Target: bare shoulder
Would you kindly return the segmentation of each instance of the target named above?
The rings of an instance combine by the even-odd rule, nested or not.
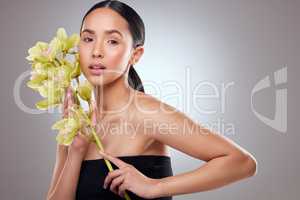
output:
[[[248,158],[250,153],[245,150],[228,138],[202,125],[175,108],[174,107],[160,101],[156,98],[146,94],[142,94],[138,93],[136,100],[136,108],[139,121],[150,121],[145,125],[150,125],[149,132],[149,138],[174,148],[195,158],[206,161],[225,155],[238,155],[239,158]]]
[[[134,103],[135,110],[135,114],[139,120],[148,119],[148,120],[152,120],[159,123],[160,121],[161,123],[168,122],[173,122],[177,120],[191,120],[184,113],[172,106],[168,104],[163,102],[155,97],[141,92],[137,92],[136,97]]]

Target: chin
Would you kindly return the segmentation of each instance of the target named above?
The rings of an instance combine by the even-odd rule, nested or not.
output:
[[[119,77],[103,76],[95,76],[91,75],[91,76],[86,77],[89,82],[94,86],[102,86],[110,84],[116,81]]]
[[[90,77],[86,77],[89,82],[94,86],[98,86],[105,85],[106,83],[105,79],[103,77],[95,76],[88,76]]]

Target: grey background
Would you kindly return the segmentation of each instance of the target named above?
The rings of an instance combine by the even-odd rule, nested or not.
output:
[[[145,54],[136,68],[145,84],[148,92],[179,108],[192,118],[202,123],[207,123],[222,119],[225,124],[232,123],[235,128],[235,133],[226,135],[254,155],[258,162],[258,175],[212,191],[178,196],[174,199],[207,199],[214,200],[221,199],[294,200],[299,199],[300,176],[298,171],[300,166],[299,153],[299,115],[299,63],[300,41],[299,14],[300,2],[296,0],[218,0],[144,0],[132,1],[126,0],[128,4],[135,8],[142,17],[146,25],[146,37]],[[1,0],[0,4],[1,36],[1,83],[1,135],[0,152],[1,156],[0,175],[0,200],[35,200],[44,199],[50,180],[55,159],[55,133],[49,127],[59,118],[58,114],[42,114],[34,115],[23,112],[14,101],[13,90],[16,79],[24,72],[30,68],[24,58],[27,54],[27,50],[38,40],[49,41],[58,27],[65,27],[69,33],[78,31],[82,15],[97,1],[32,1]],[[288,65],[288,83],[281,87],[288,88],[288,127],[286,133],[282,133],[269,127],[257,119],[251,110],[250,103],[251,91],[257,81]],[[226,94],[226,110],[222,113],[218,107],[218,100],[207,100],[198,102],[204,108],[217,108],[217,113],[209,115],[199,113],[192,107],[187,111],[184,106],[191,105],[192,87],[204,80],[209,81],[219,87],[223,83],[235,82],[233,86],[229,88]],[[188,66],[190,70],[190,79],[191,87],[179,93],[179,96],[190,98],[185,104],[178,105],[171,99],[164,99],[164,96],[173,92],[162,84],[169,80],[177,81],[181,85],[185,85],[185,70]],[[204,163],[170,148],[174,173],[178,174],[198,167]],[[274,115],[274,92],[276,88],[273,86],[254,97],[256,109],[270,118]],[[23,85],[20,94],[23,102],[30,107],[41,98]],[[160,95],[154,92],[151,81],[161,86]]]

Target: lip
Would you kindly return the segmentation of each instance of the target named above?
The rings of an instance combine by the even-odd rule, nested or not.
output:
[[[99,64],[93,64],[89,66],[89,69],[92,75],[96,75],[98,76],[102,74],[103,74],[103,73],[106,68],[104,65],[97,63]]]

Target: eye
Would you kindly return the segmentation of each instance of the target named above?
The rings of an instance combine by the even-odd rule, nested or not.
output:
[[[93,41],[93,39],[89,37],[83,37],[83,39],[82,40],[87,43]]]
[[[111,43],[113,45],[117,45],[119,43],[115,40],[108,40],[108,43]]]

